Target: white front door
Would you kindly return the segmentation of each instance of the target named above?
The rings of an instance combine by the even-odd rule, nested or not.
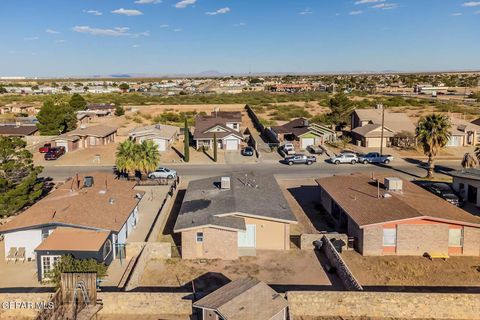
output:
[[[226,140],[226,150],[238,150],[238,140]]]
[[[256,230],[256,225],[254,224],[247,224],[246,227],[246,231],[239,231],[238,234],[238,247],[241,248],[255,248]]]
[[[315,145],[315,139],[313,138],[301,138],[301,149],[306,149],[307,147],[307,146],[311,145]]]

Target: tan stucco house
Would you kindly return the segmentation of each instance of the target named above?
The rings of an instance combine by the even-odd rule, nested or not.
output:
[[[288,250],[290,246],[290,225],[297,222],[274,177],[270,175],[247,173],[241,173],[223,177],[207,178],[190,182],[186,193],[173,232],[181,234],[181,250],[183,259],[236,259],[240,256],[247,255],[255,255],[257,250]]]

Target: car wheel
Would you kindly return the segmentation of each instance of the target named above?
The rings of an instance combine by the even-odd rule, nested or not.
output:
[[[364,159],[363,164],[368,164],[368,162],[369,161],[365,160]]]
[[[174,177],[172,175],[168,175],[167,178],[168,179],[172,179]]]
[[[356,164],[356,160],[352,160],[351,163],[352,165]]]
[[[338,161],[337,159],[334,163],[335,165],[339,165],[340,163],[339,159]]]
[[[155,176],[153,174],[148,176],[150,180],[151,179],[155,179]]]
[[[310,165],[312,164],[312,161],[306,161],[308,162],[305,164]]]
[[[390,162],[390,160],[386,159],[384,162],[384,164],[389,164]]]
[[[293,163],[294,162],[290,161],[288,163],[289,166],[293,165]]]

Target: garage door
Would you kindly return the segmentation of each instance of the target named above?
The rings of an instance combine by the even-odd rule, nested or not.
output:
[[[161,152],[166,151],[166,140],[162,139],[155,139],[153,140],[156,145],[157,143],[158,149]]]
[[[314,145],[315,143],[315,139],[313,138],[302,138],[301,141],[301,149],[306,149],[306,147],[310,145]]]
[[[226,140],[226,150],[238,150],[238,140]]]
[[[66,152],[70,151],[68,149],[68,142],[64,141],[63,142],[61,141],[57,141],[56,144],[57,147],[64,147]]]
[[[239,231],[238,234],[238,247],[241,248],[255,248],[255,241],[256,225],[252,224],[247,224],[246,227],[246,231],[244,232]]]

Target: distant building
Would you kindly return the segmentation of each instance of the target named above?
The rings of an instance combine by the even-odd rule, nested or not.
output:
[[[461,198],[468,203],[470,203],[477,207],[480,207],[480,170],[478,169],[470,168],[461,170],[448,172],[448,174],[453,177],[453,182],[452,186],[454,190],[458,193]]]
[[[304,150],[310,145],[322,145],[327,142],[332,142],[336,140],[336,132],[327,126],[311,123],[306,118],[299,118],[291,121],[280,126],[274,126],[269,129],[275,137],[280,143],[289,142],[296,144],[297,148]]]
[[[0,136],[15,137],[20,137],[22,138],[28,136],[38,135],[38,129],[36,125],[16,125],[4,124],[0,124]]]
[[[304,92],[317,90],[315,86],[311,84],[277,84],[270,86],[270,92],[291,93]]]

